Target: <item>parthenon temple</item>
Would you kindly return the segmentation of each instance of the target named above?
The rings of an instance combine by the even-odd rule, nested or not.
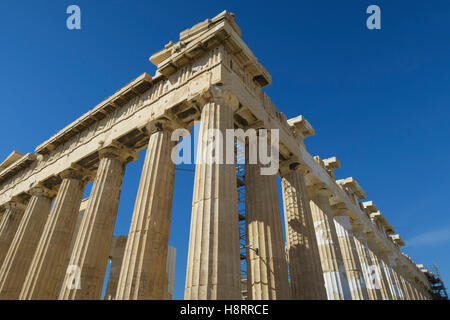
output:
[[[172,159],[172,150],[178,143],[171,138],[175,129],[185,129],[190,132],[195,122],[200,121],[197,157],[211,151],[207,144],[209,129],[275,130],[279,133],[278,152],[279,171],[271,175],[263,175],[260,170],[265,163],[196,163],[192,202],[191,221],[189,239],[184,298],[188,300],[230,299],[357,300],[432,300],[431,287],[425,269],[401,251],[404,242],[373,201],[367,200],[365,192],[354,178],[335,179],[335,171],[341,164],[336,157],[323,159],[308,152],[303,139],[314,135],[314,129],[302,115],[288,120],[275,106],[262,89],[271,84],[271,76],[243,41],[234,14],[225,11],[180,33],[179,42],[170,42],[149,58],[158,70],[153,77],[145,72],[37,147],[33,153],[12,152],[0,165],[0,299],[16,300],[101,299],[107,265],[111,260],[111,268],[104,298],[113,300],[170,299],[173,276],[174,253],[169,250],[170,225],[176,165]],[[125,167],[139,158],[139,151],[146,151],[128,235],[121,237],[113,236]],[[84,187],[93,181],[89,198],[83,200]],[[277,178],[281,180],[282,204],[278,200]]]

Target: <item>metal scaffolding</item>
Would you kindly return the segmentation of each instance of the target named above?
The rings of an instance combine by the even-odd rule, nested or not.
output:
[[[432,272],[427,272],[426,274],[431,287],[433,300],[448,300],[448,297],[445,286],[442,279],[437,266],[436,264],[433,264]]]

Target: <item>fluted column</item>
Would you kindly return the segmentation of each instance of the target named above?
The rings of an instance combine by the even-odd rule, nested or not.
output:
[[[320,259],[309,200],[304,179],[302,168],[300,168],[296,171],[291,170],[282,176],[282,186],[284,210],[287,251],[289,262],[291,293],[292,299],[301,300],[326,300],[327,296],[324,281]]]
[[[382,248],[378,252],[379,259],[381,263],[383,266],[383,270],[386,276],[386,278],[391,294],[393,300],[400,300],[400,295],[395,281],[393,272],[390,266],[390,263],[388,258],[386,252],[384,252]]]
[[[334,218],[334,222],[342,256],[350,289],[352,300],[368,300],[369,298],[360,262],[358,256],[350,222],[350,217],[339,213]]]
[[[418,296],[418,300],[424,300],[423,294],[422,294],[419,282],[417,281],[419,280],[415,280],[415,288],[417,296]]]
[[[249,267],[247,271],[248,277],[249,299],[254,300],[274,300],[287,299],[290,297],[287,266],[282,230],[276,181],[275,175],[260,175],[261,166],[256,164],[246,164],[245,168],[246,208],[246,222],[248,227]]]
[[[111,263],[107,286],[105,293],[105,300],[110,300],[115,299],[120,273],[120,271],[123,260],[127,238],[126,236],[115,236],[112,242],[110,255]]]
[[[158,122],[147,127],[150,134],[147,152],[145,158],[127,241],[116,295],[116,299],[120,300],[157,299],[164,299],[165,295],[164,288],[164,281],[169,237],[171,213],[175,171],[175,165],[171,158],[171,152],[175,144],[171,139],[171,131],[169,127]]]
[[[423,300],[429,300],[431,299],[430,294],[428,290],[424,284],[422,283],[420,283],[420,288]]]
[[[412,273],[411,277],[412,277],[410,282],[415,298],[415,300],[422,300],[422,298],[419,291],[418,286],[418,281],[414,275]]]
[[[18,299],[20,292],[29,268],[31,264],[33,256],[48,217],[52,201],[50,197],[52,192],[42,187],[36,187],[30,190],[31,197],[17,231],[12,242],[0,271],[0,299]]]
[[[409,300],[417,300],[418,298],[413,287],[413,283],[412,285],[411,281],[408,276],[405,279],[406,285],[408,288],[409,296]]]
[[[339,246],[336,230],[334,226],[333,217],[328,199],[329,193],[325,188],[320,190],[313,190],[310,203],[317,241],[327,295],[329,300],[351,300],[351,295],[341,252]]]
[[[381,292],[381,277],[379,269],[375,263],[373,263],[370,254],[366,239],[362,230],[353,228],[354,232],[356,249],[364,276],[366,286],[368,294],[370,300],[382,300],[383,298]]]
[[[14,200],[9,202],[5,206],[5,211],[2,217],[0,224],[0,265],[2,264],[6,256],[15,235],[17,231],[24,212],[26,207],[21,203]]]
[[[371,249],[371,247],[369,247],[369,251],[371,259],[373,266],[375,269],[379,280],[380,288],[380,292],[383,300],[393,300],[393,299],[389,284],[387,277],[384,271],[384,266],[381,260],[378,256],[377,251],[376,253],[373,245]]]
[[[404,267],[400,264],[398,264],[396,269],[397,271],[398,276],[401,283],[401,286],[405,296],[405,300],[412,300],[412,298],[409,285],[408,285],[403,268]]]
[[[419,298],[419,300],[424,300],[424,298],[419,285],[420,284],[416,283],[416,291]]]
[[[389,266],[390,266],[398,296],[399,301],[400,300],[406,300],[406,296],[402,284],[400,277],[400,276],[397,271],[397,264],[396,259],[388,255]]]
[[[209,129],[218,129],[225,137],[225,129],[234,129],[233,118],[233,111],[228,103],[217,100],[208,103],[202,108],[201,122],[198,145],[192,209],[188,258],[186,276],[185,299],[198,299],[202,300],[219,299],[240,299],[241,295],[240,281],[239,240],[236,175],[235,164],[220,164],[212,160],[213,155],[208,145],[213,138],[214,131]]]
[[[410,285],[411,291],[414,297],[414,300],[419,300],[421,299],[418,292],[417,287],[416,279],[415,279],[414,275],[410,273],[410,279],[409,283]]]
[[[76,222],[79,214],[79,209],[83,193],[84,186],[83,175],[79,170],[69,169],[61,173],[62,182],[41,236],[39,241],[19,297],[20,300],[41,299],[57,299],[59,291],[65,272],[64,268]]]
[[[73,286],[62,286],[58,299],[71,300],[97,300],[101,298],[102,289],[106,270],[119,202],[121,185],[127,159],[129,153],[117,147],[108,147],[99,151],[99,165],[89,199],[75,242],[69,263],[69,266],[78,266],[80,269],[80,289]],[[68,283],[72,275],[69,271],[65,277],[64,283]]]
[[[416,280],[414,277],[411,281],[411,285],[415,298],[415,300],[422,300],[422,299],[417,286]]]

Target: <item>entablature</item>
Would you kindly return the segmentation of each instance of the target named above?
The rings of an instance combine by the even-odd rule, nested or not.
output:
[[[108,98],[103,101],[91,110],[54,135],[48,140],[38,146],[34,151],[38,154],[45,154],[55,149],[69,140],[73,137],[89,128],[95,123],[102,120],[115,111],[125,105],[134,98],[148,90],[152,85],[152,77],[146,73],[145,73],[135,79]]]

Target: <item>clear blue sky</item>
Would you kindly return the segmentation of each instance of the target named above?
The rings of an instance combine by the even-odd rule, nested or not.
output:
[[[148,60],[151,54],[159,50],[170,40],[177,41],[179,32],[226,9],[236,14],[236,20],[243,32],[243,39],[273,77],[273,84],[265,89],[280,111],[289,118],[303,114],[316,129],[316,136],[307,139],[306,144],[309,151],[322,157],[337,156],[343,167],[335,172],[338,178],[354,177],[409,245],[404,250],[420,263],[429,264],[436,262],[443,273],[446,284],[450,286],[450,220],[448,207],[450,174],[448,167],[450,160],[449,140],[450,96],[450,1],[422,1],[267,1],[106,1],[58,0],[32,1],[2,0],[0,6],[0,93],[1,97],[0,158],[4,158],[13,150],[33,152],[35,147],[143,72],[153,75],[156,69]],[[193,173],[177,171],[170,244],[177,248],[175,299],[183,297],[192,190]],[[127,167],[115,234],[126,234],[131,218],[143,157]],[[82,12],[82,31],[69,31],[66,27],[66,8],[72,4],[80,5]],[[371,4],[380,5],[382,15],[382,30],[370,31],[365,27],[366,9]]]

